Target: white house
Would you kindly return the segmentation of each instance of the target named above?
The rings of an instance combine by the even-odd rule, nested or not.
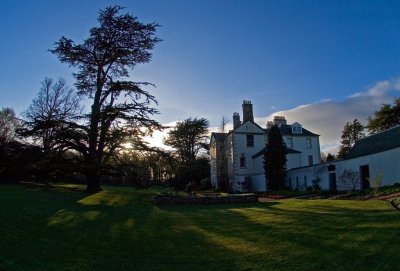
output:
[[[312,166],[288,169],[286,179],[287,185],[293,189],[297,189],[301,190],[311,185],[313,180],[319,180],[319,186],[324,190],[348,190],[354,188],[359,189],[368,188],[374,184],[369,181],[378,177],[382,177],[382,185],[392,185],[395,183],[400,183],[400,125],[380,133],[372,135],[357,141],[345,159]],[[353,183],[345,182],[340,177],[345,170],[350,170],[357,175]]]
[[[288,125],[285,117],[275,116],[273,121],[268,123],[266,128],[263,128],[254,122],[253,111],[252,105],[250,101],[243,101],[243,121],[241,121],[239,113],[233,113],[233,129],[227,133],[212,133],[210,143],[210,148],[211,182],[214,188],[223,190],[234,191],[266,191],[268,187],[265,177],[263,162],[263,154],[265,153],[269,130],[272,125],[277,125],[287,146],[287,161],[286,168],[288,169],[310,166],[320,163],[320,154],[319,135],[313,133],[304,128],[298,122]]]

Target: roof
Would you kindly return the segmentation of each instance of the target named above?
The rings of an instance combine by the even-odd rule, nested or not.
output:
[[[215,140],[218,141],[223,141],[227,133],[216,133],[214,132],[210,135],[213,136],[214,136]]]
[[[291,125],[286,124],[282,124],[278,126],[278,127],[281,133],[281,135],[299,136],[320,136],[317,134],[315,134],[304,128],[302,128],[302,133],[300,134],[293,134],[292,131]],[[269,133],[269,130],[271,129],[264,129],[266,133]]]
[[[255,158],[259,156],[264,154],[267,148],[268,147],[264,147],[264,148],[252,156],[252,158]],[[287,154],[301,153],[302,152],[289,148],[286,147]]]
[[[345,158],[346,160],[368,155],[381,152],[400,147],[400,125],[377,134],[372,135],[359,140],[355,144],[351,149],[349,153]]]

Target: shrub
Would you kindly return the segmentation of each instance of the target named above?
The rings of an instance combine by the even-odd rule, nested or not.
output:
[[[322,178],[318,177],[312,180],[312,189],[313,191],[317,191],[321,190],[319,183],[320,183],[321,179]]]
[[[211,182],[209,178],[205,178],[201,180],[200,183],[201,190],[206,190],[211,189]]]

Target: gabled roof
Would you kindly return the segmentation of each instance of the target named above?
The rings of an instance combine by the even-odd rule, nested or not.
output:
[[[255,158],[259,156],[264,154],[267,148],[268,147],[264,147],[264,148],[252,156],[252,158]],[[286,147],[287,154],[291,154],[300,153],[302,152],[289,148]]]
[[[291,125],[283,124],[282,124],[278,126],[278,127],[280,131],[282,136],[284,135],[297,136],[320,136],[317,134],[315,134],[304,128],[302,128],[302,133],[300,134],[294,134],[292,133],[292,129]],[[267,134],[268,134],[270,129],[264,129]]]
[[[345,158],[346,160],[368,155],[381,152],[400,147],[400,126],[397,126],[377,134],[372,135],[356,141],[355,145],[352,147],[349,153]]]
[[[227,134],[228,133],[217,133],[213,132],[211,135],[211,137],[214,137],[216,141],[223,141],[225,137]]]
[[[235,132],[236,131],[237,131],[247,123],[249,122],[256,126],[258,128],[263,132],[265,132],[265,129],[264,129],[259,125],[253,121],[249,120],[247,120],[247,121],[243,123],[235,129],[234,130],[230,130],[226,135],[225,133],[225,137],[227,135],[229,135]]]

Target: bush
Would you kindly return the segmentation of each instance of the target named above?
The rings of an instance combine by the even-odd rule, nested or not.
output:
[[[205,178],[201,180],[200,183],[201,190],[206,190],[211,189],[211,182],[209,178]]]

